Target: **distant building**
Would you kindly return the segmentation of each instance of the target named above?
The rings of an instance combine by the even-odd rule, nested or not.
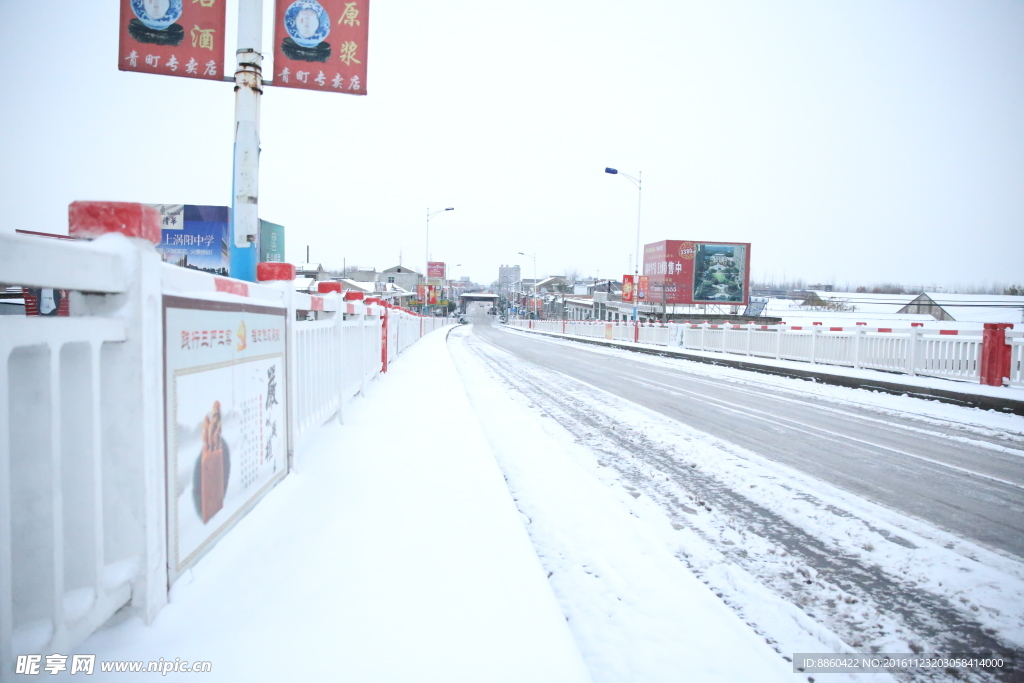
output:
[[[394,285],[410,292],[415,292],[417,285],[421,283],[423,276],[419,273],[406,266],[400,265],[385,269],[381,272],[377,281],[382,283]]]
[[[521,280],[521,269],[519,265],[501,265],[499,268],[499,275],[498,279],[499,293],[507,293],[513,289],[512,284]]]

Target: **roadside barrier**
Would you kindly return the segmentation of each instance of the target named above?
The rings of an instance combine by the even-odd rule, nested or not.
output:
[[[510,320],[507,325],[516,328],[615,341],[686,348],[690,350],[869,369],[974,382],[995,386],[1024,386],[1024,331],[1014,331],[1012,324],[984,324],[984,330],[927,329],[915,325],[909,328],[869,328],[859,323],[853,327],[829,326],[816,322],[811,325],[781,325],[689,323],[641,323],[638,327],[631,322],[535,320]]]
[[[303,436],[332,418],[343,420],[346,404],[414,342],[434,329],[454,324],[453,319],[424,317],[380,300],[345,298],[336,283],[322,283],[322,295],[293,292],[294,268],[286,264],[260,264],[258,284],[163,263],[151,244],[153,233],[120,226],[90,242],[0,233],[0,281],[7,285],[68,291],[70,317],[0,316],[0,674],[12,673],[16,654],[69,651],[126,604],[149,623],[166,603],[168,585],[189,568],[294,467],[295,445]]]

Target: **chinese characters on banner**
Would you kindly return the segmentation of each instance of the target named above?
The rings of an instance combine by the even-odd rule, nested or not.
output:
[[[433,285],[428,285],[428,304],[432,305],[436,305],[438,302],[437,291],[437,287]]]
[[[120,70],[223,81],[225,67],[224,46],[227,0],[121,0],[118,63]]]
[[[445,262],[428,262],[428,272],[427,274],[428,278],[445,278]]]
[[[710,304],[747,305],[749,295],[750,243],[709,243],[686,241],[667,240],[645,245],[644,258],[644,272],[650,279],[650,287],[657,300],[670,304]]]
[[[623,275],[622,296],[621,301],[628,304],[634,301],[634,275]]]
[[[647,300],[648,298],[649,277],[645,275],[638,277],[636,293],[638,300]]]
[[[167,296],[163,297],[165,364],[166,445],[168,476],[169,571],[172,581],[196,561],[210,546],[211,539],[226,532],[244,509],[284,477],[287,470],[287,423],[284,404],[287,382],[285,352],[287,308]]]
[[[274,72],[271,85],[361,95],[366,95],[368,20],[369,0],[275,0]]]

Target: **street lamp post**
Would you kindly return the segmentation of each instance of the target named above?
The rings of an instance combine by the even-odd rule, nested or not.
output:
[[[518,252],[518,254],[531,257],[533,261],[533,271],[534,275],[533,292],[533,296],[531,296],[531,303],[530,307],[532,310],[532,299],[537,293],[537,281],[536,258],[536,254],[530,254],[523,252]]]
[[[455,207],[451,207],[431,212],[428,206],[426,216],[426,238],[425,267],[424,274],[425,280],[424,303],[423,307],[425,311],[429,311],[427,301],[428,297],[427,292],[429,284],[429,228],[431,219],[438,214],[448,211],[453,211]]]
[[[638,342],[639,333],[638,312],[638,303],[635,289],[638,282],[639,275],[638,271],[640,236],[641,215],[642,197],[642,172],[638,172],[638,177],[635,178],[625,173],[621,173],[616,169],[607,166],[604,171],[609,174],[614,174],[621,175],[631,181],[638,189],[638,206],[636,248],[634,255],[634,284],[633,301],[634,335],[634,342]]]

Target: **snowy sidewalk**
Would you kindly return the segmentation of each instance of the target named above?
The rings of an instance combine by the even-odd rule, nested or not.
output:
[[[102,661],[200,660],[213,662],[206,681],[532,681],[588,681],[589,675],[445,346],[445,330],[438,330],[413,346],[366,394],[349,405],[344,426],[332,424],[318,430],[298,450],[298,472],[286,478],[172,589],[170,603],[148,628],[135,618],[99,631],[77,649]],[[153,674],[120,674],[115,680],[152,679]],[[457,433],[442,432],[441,425],[458,424]]]

